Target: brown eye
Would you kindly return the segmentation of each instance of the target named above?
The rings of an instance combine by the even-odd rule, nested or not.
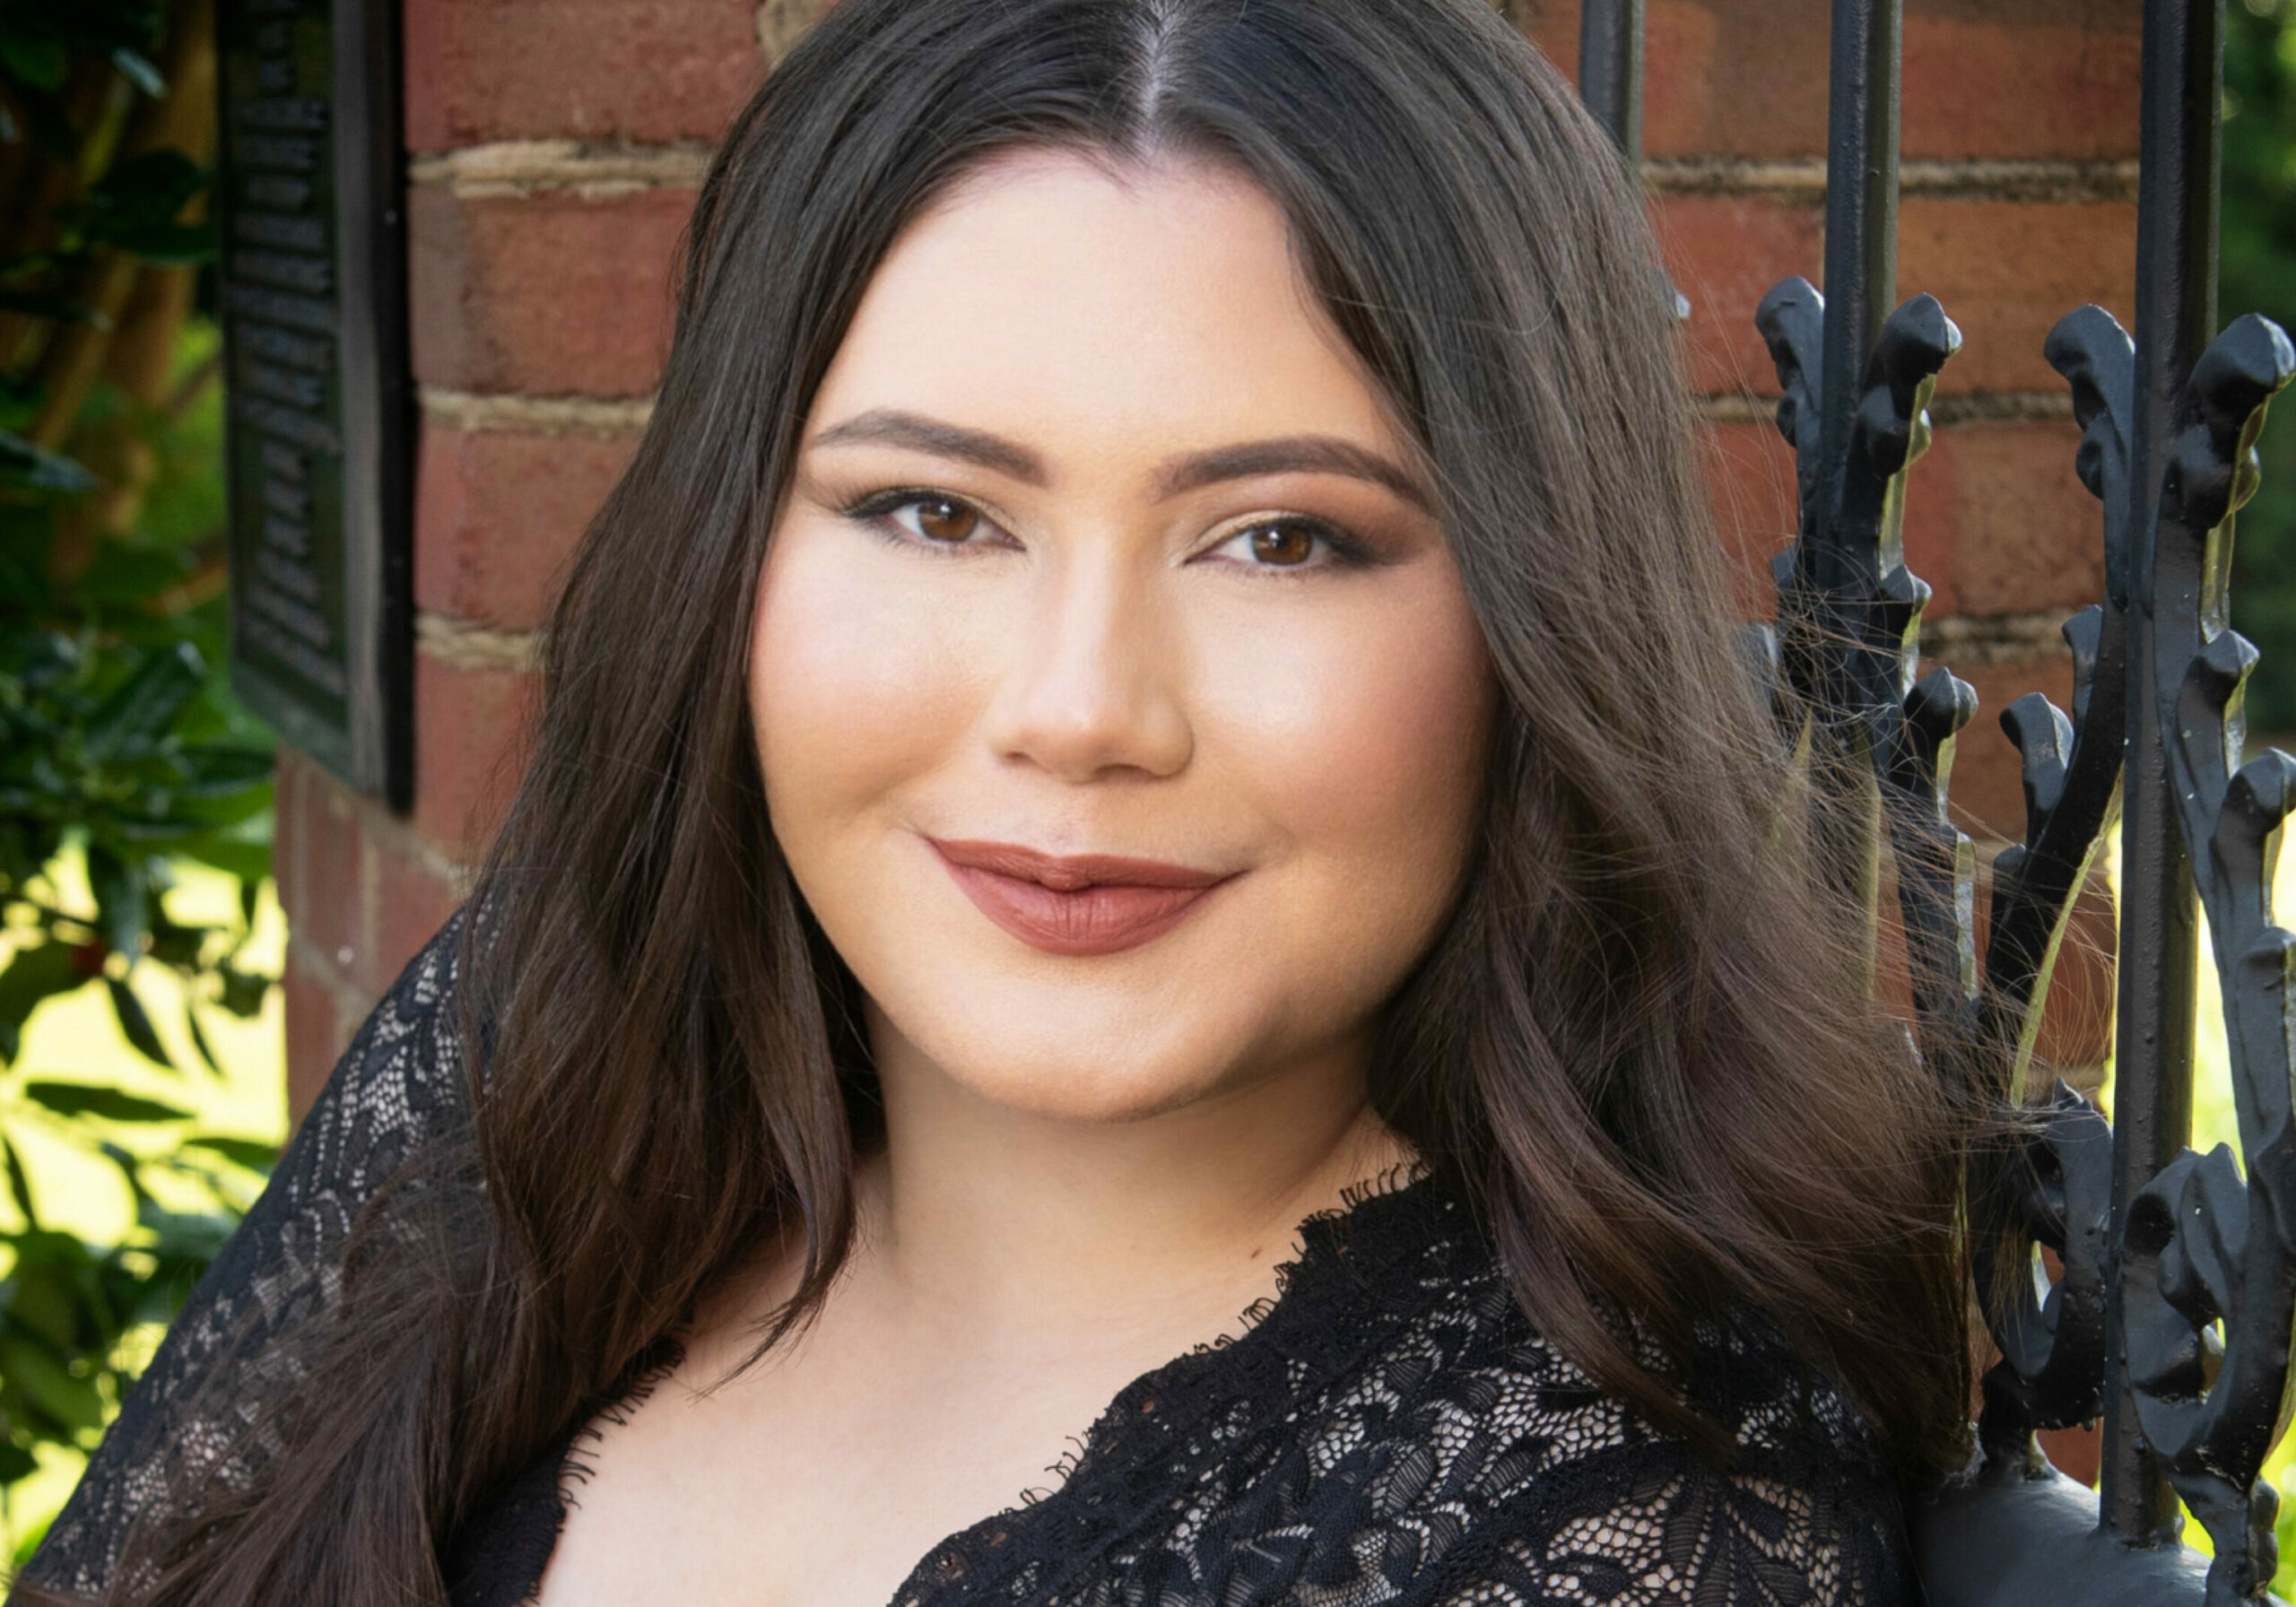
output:
[[[1252,554],[1258,561],[1278,567],[1292,567],[1306,563],[1314,553],[1315,533],[1301,525],[1273,524],[1257,527],[1249,534]]]
[[[970,538],[978,528],[979,516],[976,510],[964,504],[950,499],[921,499],[916,503],[918,527],[922,534],[935,542],[959,543]]]

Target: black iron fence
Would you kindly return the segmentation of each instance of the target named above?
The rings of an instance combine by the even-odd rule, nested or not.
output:
[[[2250,314],[2217,331],[2215,289],[2222,0],[2145,0],[2135,331],[2094,305],[2068,311],[2046,343],[2083,430],[2074,468],[2100,502],[2105,595],[2064,624],[2075,676],[2070,711],[2028,693],[1999,715],[2023,762],[2025,836],[1996,857],[1983,965],[1976,960],[1973,847],[1948,819],[1944,779],[1976,693],[1943,666],[1922,671],[1918,628],[1930,589],[1906,568],[1900,532],[1909,472],[1928,443],[1927,402],[1961,336],[1936,300],[1895,297],[1900,0],[1833,0],[1823,294],[1799,277],[1771,289],[1754,314],[1782,383],[1777,423],[1796,455],[1799,539],[1778,559],[1779,620],[1750,636],[1758,664],[1817,713],[1811,734],[1869,780],[1874,830],[1846,857],[1869,908],[1892,886],[1915,985],[1916,1038],[1940,1076],[1979,1078],[1969,1097],[2038,1108],[2039,1134],[2021,1153],[1970,1157],[1968,1198],[1979,1288],[2002,1358],[1984,1378],[1980,1459],[1967,1485],[1922,1515],[1923,1576],[1933,1603],[2233,1603],[2261,1599],[2274,1569],[2276,1492],[2259,1472],[2290,1414],[2296,1271],[2296,936],[2274,924],[2270,887],[2283,819],[2296,808],[2296,760],[2277,750],[2245,754],[2240,698],[2256,651],[2226,623],[2233,515],[2256,487],[2254,442],[2268,403],[2296,372],[2296,352],[2278,326]],[[2028,1088],[2037,1021],[2074,897],[2116,823],[2122,846],[2113,1124],[2067,1087]],[[1640,152],[1642,0],[1584,0],[1580,67],[1583,97],[1631,156]],[[2222,995],[2241,1151],[2189,1150],[2198,922],[2204,908]],[[2033,1433],[2102,1419],[2100,1487],[2093,1496],[2050,1471]],[[2206,1529],[2215,1557],[2206,1568],[2180,1545],[2179,1498]],[[2039,1247],[2054,1251],[2061,1275],[2041,1273]]]

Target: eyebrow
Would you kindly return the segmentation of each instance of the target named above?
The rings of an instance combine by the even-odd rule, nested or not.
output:
[[[1159,499],[1228,481],[1290,473],[1335,473],[1378,484],[1426,513],[1433,513],[1432,501],[1419,482],[1400,465],[1378,453],[1335,436],[1309,434],[1235,444],[1172,457],[1158,466],[1153,483]],[[874,408],[822,430],[810,444],[815,447],[856,444],[886,444],[978,465],[1031,485],[1043,486],[1050,478],[1041,456],[1026,447],[996,435],[900,410]]]

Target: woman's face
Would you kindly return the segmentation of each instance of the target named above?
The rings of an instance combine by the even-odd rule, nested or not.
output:
[[[749,674],[752,712],[772,823],[803,895],[869,998],[869,1032],[888,1085],[916,1068],[1032,1115],[1103,1121],[1154,1114],[1283,1075],[1362,1076],[1376,1014],[1431,943],[1459,887],[1475,826],[1494,693],[1480,635],[1427,490],[1360,368],[1300,277],[1278,208],[1248,181],[1197,161],[1110,171],[1077,155],[1035,151],[995,159],[908,228],[878,270],[816,398],[763,570]]]

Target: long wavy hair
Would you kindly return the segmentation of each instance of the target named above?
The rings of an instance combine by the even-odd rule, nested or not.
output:
[[[975,164],[1023,146],[1229,163],[1287,214],[1304,274],[1425,466],[1502,691],[1475,862],[1446,928],[1387,1009],[1370,1096],[1490,1234],[1518,1299],[1546,1338],[1653,1421],[1728,1455],[1678,1383],[1700,1325],[1751,1306],[1840,1383],[1910,1481],[1963,1461],[1970,1370],[1949,1108],[1888,1013],[1844,977],[1868,938],[1823,849],[1824,786],[1791,786],[1772,712],[1734,653],[1730,578],[1708,509],[1672,317],[1635,179],[1560,74],[1482,0],[845,0],[772,73],[718,150],[689,226],[665,382],[633,462],[589,528],[548,630],[533,760],[478,882],[487,940],[467,951],[472,1122],[422,1159],[426,1186],[396,1188],[313,1336],[301,1391],[262,1420],[268,1450],[250,1487],[186,1492],[135,1531],[119,1575],[152,1603],[443,1603],[439,1548],[522,1467],[624,1389],[647,1356],[769,1239],[802,1246],[803,1279],[767,1342],[817,1308],[849,1248],[855,1158],[881,1140],[853,979],[803,907],[768,817],[744,679],[757,578],[813,397],[875,267],[908,220]]]

